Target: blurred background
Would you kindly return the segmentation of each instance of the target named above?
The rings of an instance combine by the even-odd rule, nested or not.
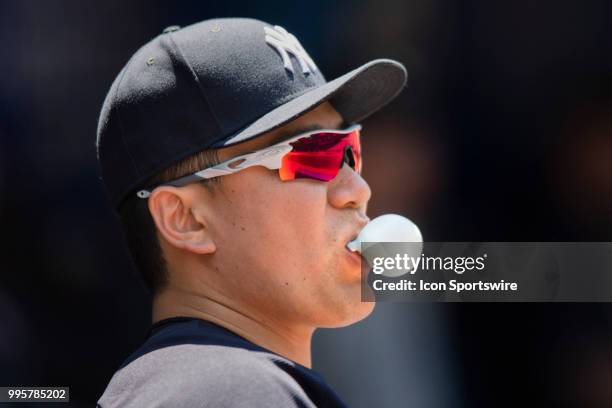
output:
[[[612,3],[608,1],[347,0],[298,2],[110,0],[89,2],[75,0],[39,1],[0,1],[0,37],[3,47],[0,75],[0,385],[71,386],[71,406],[93,406],[121,361],[143,341],[150,321],[149,299],[131,264],[100,180],[94,143],[99,110],[112,81],[134,51],[169,25],[185,25],[209,18],[227,16],[255,17],[284,27],[297,36],[329,80],[377,57],[390,57],[405,63],[409,72],[408,88],[396,101],[364,123],[365,175],[373,191],[369,216],[395,211],[416,220],[427,241],[611,241],[612,225]],[[379,304],[371,318],[346,329],[320,331],[315,339],[314,366],[352,407],[612,406],[612,305],[591,303],[553,304],[473,304]]]

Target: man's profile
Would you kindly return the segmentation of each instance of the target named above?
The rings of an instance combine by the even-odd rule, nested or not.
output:
[[[104,184],[121,221],[132,257],[153,295],[153,327],[145,343],[127,359],[113,377],[98,403],[102,408],[170,406],[177,407],[341,407],[346,405],[311,368],[311,337],[318,327],[344,327],[368,316],[375,304],[361,301],[361,259],[345,247],[367,223],[366,208],[372,192],[361,175],[360,120],[382,107],[399,93],[407,80],[404,66],[392,60],[374,60],[328,83],[296,38],[281,27],[250,19],[229,18],[204,21],[184,28],[171,27],[137,51],[117,77],[106,98],[100,118],[97,143]]]

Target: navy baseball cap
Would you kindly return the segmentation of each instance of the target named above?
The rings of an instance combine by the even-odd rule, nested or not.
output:
[[[222,18],[203,21],[183,28],[175,26],[166,29],[134,54],[116,78],[107,95],[100,115],[97,136],[98,157],[101,167],[104,184],[116,210],[129,194],[134,194],[148,179],[177,162],[202,150],[224,147],[248,140],[281,126],[328,100],[347,123],[354,123],[375,112],[394,98],[406,84],[407,75],[404,65],[389,59],[374,60],[329,82],[294,36],[281,27],[246,18]]]

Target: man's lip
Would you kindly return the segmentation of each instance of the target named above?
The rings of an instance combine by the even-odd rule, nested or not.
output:
[[[348,240],[345,241],[345,246],[350,242],[356,239],[363,228],[369,223],[370,219],[368,217],[364,217],[357,220],[358,227],[354,230],[353,231],[352,235],[350,235]]]
[[[353,233],[347,237],[349,238],[344,240],[344,246],[346,250],[353,253],[357,253],[357,255],[359,255],[359,251],[355,251],[352,249],[350,249],[348,244],[356,239],[363,228],[367,225],[370,220],[368,217],[365,218],[358,221],[359,227],[355,230],[353,230]]]
[[[350,250],[346,247],[345,248],[348,253],[348,255],[356,261],[360,262],[360,263],[364,261],[364,260],[359,252],[355,252]]]

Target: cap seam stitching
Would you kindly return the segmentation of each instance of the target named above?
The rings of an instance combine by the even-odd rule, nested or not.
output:
[[[173,37],[173,32],[168,33],[171,42],[174,46],[178,54],[185,64],[189,70],[200,91],[200,95],[208,107],[211,114],[220,133],[224,133],[224,131],[220,124],[219,120],[212,106],[207,97],[202,84],[199,79],[195,71],[185,56],[181,48],[176,42]]]
[[[121,138],[121,141],[124,147],[132,165],[138,176],[141,175],[137,165],[125,140],[124,135],[125,134],[122,117],[117,101],[119,90],[122,83],[126,74],[128,69],[133,61],[133,56],[128,62],[118,82],[117,87],[115,91],[115,95],[113,97],[113,110],[117,118],[119,126]]]

